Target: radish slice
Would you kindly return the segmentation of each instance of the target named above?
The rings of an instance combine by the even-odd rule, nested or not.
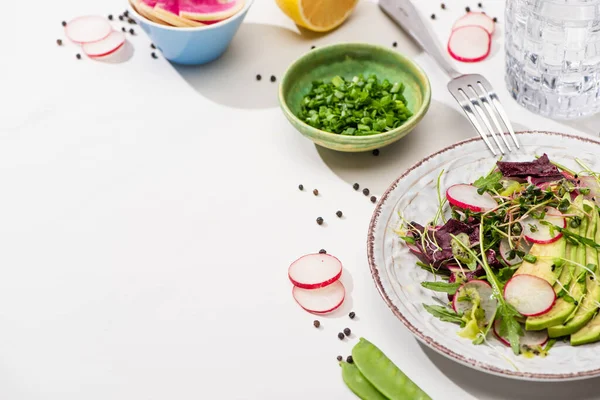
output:
[[[549,311],[553,306],[556,299],[556,295],[552,286],[545,280],[536,276],[527,274],[520,274],[512,277],[505,286],[504,291],[504,297],[507,302],[515,307],[518,312],[525,316],[536,316],[541,315]]]
[[[461,27],[470,26],[478,26],[484,29],[491,35],[494,33],[495,27],[495,23],[492,18],[481,12],[470,12],[465,15],[456,21],[451,30],[455,30]]]
[[[84,53],[90,57],[99,57],[108,55],[114,52],[120,48],[125,42],[125,35],[120,31],[113,31],[105,38],[99,41],[87,43],[84,43],[82,46]]]
[[[341,277],[342,271],[342,263],[335,257],[328,254],[310,254],[302,257],[292,263],[288,270],[288,274],[289,278],[294,285],[301,288],[310,289],[315,289],[327,286],[335,282]]]
[[[111,33],[112,27],[106,18],[98,16],[82,16],[74,19],[68,22],[65,28],[65,34],[70,40],[76,43],[85,43],[98,41],[103,39]]]
[[[292,293],[295,300],[302,308],[311,313],[324,314],[335,310],[343,303],[345,296],[345,289],[342,283],[338,280],[332,284],[322,288],[310,290],[294,286]]]
[[[522,258],[517,255],[513,258],[509,258],[511,250],[508,239],[507,238],[503,238],[500,243],[499,248],[502,259],[509,265],[514,265],[518,264],[522,262]],[[526,241],[522,240],[517,243],[513,243],[513,247],[517,250],[523,251],[526,255],[532,247],[532,245]]]
[[[481,307],[485,313],[485,322],[487,326],[491,322],[495,316],[498,305],[497,301],[493,296],[493,290],[488,282],[481,280],[472,280],[461,285],[454,296],[452,305],[454,310],[458,313],[465,313],[472,309],[472,302],[463,300],[462,302],[457,299],[464,297],[471,290],[476,290],[480,296],[481,302]]]
[[[562,237],[562,233],[557,230],[551,231],[550,227],[541,223],[539,219],[536,219],[530,216],[525,217],[520,222],[526,240],[534,243],[545,244],[553,243]],[[551,207],[545,207],[545,216],[543,220],[554,225],[562,228],[566,228],[566,220],[561,212],[555,208]]]
[[[446,197],[451,205],[464,209],[468,209],[476,212],[487,211],[496,208],[498,205],[495,199],[490,194],[486,192],[481,195],[477,192],[477,188],[474,186],[466,184],[457,184],[448,188],[446,192]]]
[[[491,36],[485,29],[479,26],[463,26],[452,31],[452,33],[448,42],[448,51],[453,58],[462,62],[475,62],[483,60],[489,55],[491,47]]]
[[[524,335],[520,337],[519,341],[520,345],[532,347],[537,346],[543,346],[548,342],[549,338],[547,330],[535,331],[527,331],[524,326],[522,326]],[[510,346],[510,342],[499,334],[501,321],[497,318],[493,326],[493,331],[495,335],[501,342],[507,346]]]

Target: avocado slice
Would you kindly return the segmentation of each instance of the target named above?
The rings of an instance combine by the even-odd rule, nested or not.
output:
[[[578,331],[572,334],[570,339],[571,345],[575,346],[595,342],[600,340],[600,314],[596,313],[592,320]],[[600,227],[597,227],[595,238],[595,243],[600,243]],[[600,274],[597,268],[594,272],[593,277],[595,281],[600,278]],[[600,258],[596,263],[600,266]],[[597,215],[595,208],[594,210],[595,214]],[[591,273],[588,279],[592,277]],[[597,307],[597,303],[593,306]],[[600,216],[599,218],[599,224],[600,222]],[[598,286],[600,286],[599,282]]]
[[[576,308],[575,301],[579,302],[585,290],[585,284],[577,282],[573,278],[576,273],[576,268],[574,264],[562,263],[562,271],[554,287],[554,289],[558,297],[552,309],[548,312],[542,315],[527,318],[525,325],[527,330],[536,331],[563,324]],[[566,259],[579,263],[585,263],[585,252],[581,253],[581,260],[578,256],[578,246],[567,242],[566,249]],[[569,214],[575,214],[584,215],[578,211],[582,208],[582,198],[581,196],[576,199],[567,212]],[[567,220],[567,228],[571,233],[580,234],[583,228],[583,235],[587,234],[586,226],[582,228],[582,224],[575,228],[570,225],[570,220]],[[561,293],[565,293],[565,289],[570,294],[571,298],[561,296]]]
[[[553,338],[572,334],[578,331],[592,319],[597,309],[596,303],[600,302],[600,285],[596,277],[596,271],[592,274],[585,270],[580,270],[574,278],[578,281],[585,280],[585,296],[576,308],[575,313],[571,316],[561,325],[554,326],[548,329],[549,336]],[[598,222],[598,212],[595,212],[595,205],[585,199],[583,204],[592,207],[592,220],[588,222],[586,238],[596,240],[596,234]],[[585,260],[583,264],[594,264],[597,270],[598,260],[598,253],[596,249],[586,246],[580,244],[578,251],[582,252],[585,251]]]
[[[561,273],[561,270],[557,269],[555,266],[554,260],[556,257],[565,258],[566,244],[567,243],[563,236],[558,240],[549,244],[534,244],[530,250],[529,254],[535,256],[537,259],[535,263],[530,263],[525,260],[517,270],[514,275],[527,274],[536,276],[547,281],[552,285],[554,284]]]

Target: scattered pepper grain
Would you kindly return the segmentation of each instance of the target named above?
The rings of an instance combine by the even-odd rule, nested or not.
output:
[[[314,189],[313,192],[314,195],[317,196],[318,196],[319,192],[318,189]]]
[[[337,335],[338,339],[343,340],[345,337],[344,333],[340,332]]]
[[[316,220],[316,221],[318,225],[322,225],[324,221],[322,217],[318,217]]]
[[[353,186],[354,190],[357,190],[355,191],[359,190],[360,187],[358,183],[354,183]]]
[[[342,211],[338,210],[336,213],[337,217],[341,218],[343,215]]]
[[[362,192],[365,196],[368,196],[370,192],[368,188],[364,188]]]
[[[314,319],[313,324],[315,328],[319,328],[320,326],[320,322],[319,320],[315,320]]]

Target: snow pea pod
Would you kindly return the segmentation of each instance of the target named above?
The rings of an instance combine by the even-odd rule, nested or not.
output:
[[[355,345],[352,351],[352,355],[354,362],[361,373],[378,391],[390,400],[430,400],[432,399],[413,382],[377,347],[362,337],[357,345]]]
[[[355,364],[351,364],[343,361],[341,364],[343,380],[350,390],[362,400],[387,400],[372,384],[367,381],[357,368]]]

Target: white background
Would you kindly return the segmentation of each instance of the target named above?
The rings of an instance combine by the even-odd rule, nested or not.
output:
[[[374,205],[350,186],[356,181],[379,197],[389,183],[408,167],[431,152],[475,134],[445,89],[447,77],[372,4],[362,2],[346,25],[325,37],[301,32],[278,9],[272,0],[257,0],[228,52],[218,62],[202,67],[178,67],[150,57],[149,39],[136,27],[137,36],[129,36],[131,59],[116,65],[75,58],[75,45],[56,46],[55,39],[64,38],[60,21],[86,14],[116,15],[125,9],[127,1],[34,1],[5,4],[1,29],[0,87],[0,399],[58,399],[354,399],[342,382],[335,356],[348,354],[359,335],[371,340],[434,399],[597,399],[599,379],[565,384],[524,383],[491,376],[461,366],[421,346],[385,306],[372,283],[366,259],[366,232]],[[397,40],[398,50],[414,57],[429,74],[434,91],[430,112],[414,132],[376,157],[369,154],[341,154],[315,147],[289,125],[277,107],[277,85],[268,81],[271,74],[281,77],[288,64],[313,46],[344,41],[365,41],[389,46]],[[312,328],[313,318],[294,303],[286,273],[289,263],[299,256],[323,248],[342,259],[349,297],[342,311],[321,319],[322,329]],[[458,66],[464,71],[483,72],[495,86],[517,128],[598,134],[597,118],[562,125],[524,111],[510,99],[503,83],[503,2],[487,0],[483,8],[500,19],[490,59],[480,64]],[[476,1],[447,1],[448,10],[442,11],[437,0],[418,2],[426,15],[437,14],[432,24],[444,42],[450,26],[467,4],[476,9]],[[354,330],[351,340],[339,341],[335,334],[347,326]],[[351,322],[346,315],[352,308],[359,316]],[[319,215],[327,222],[321,227],[314,222]],[[344,219],[334,217],[337,209],[344,211]],[[318,187],[318,198],[309,192]]]

